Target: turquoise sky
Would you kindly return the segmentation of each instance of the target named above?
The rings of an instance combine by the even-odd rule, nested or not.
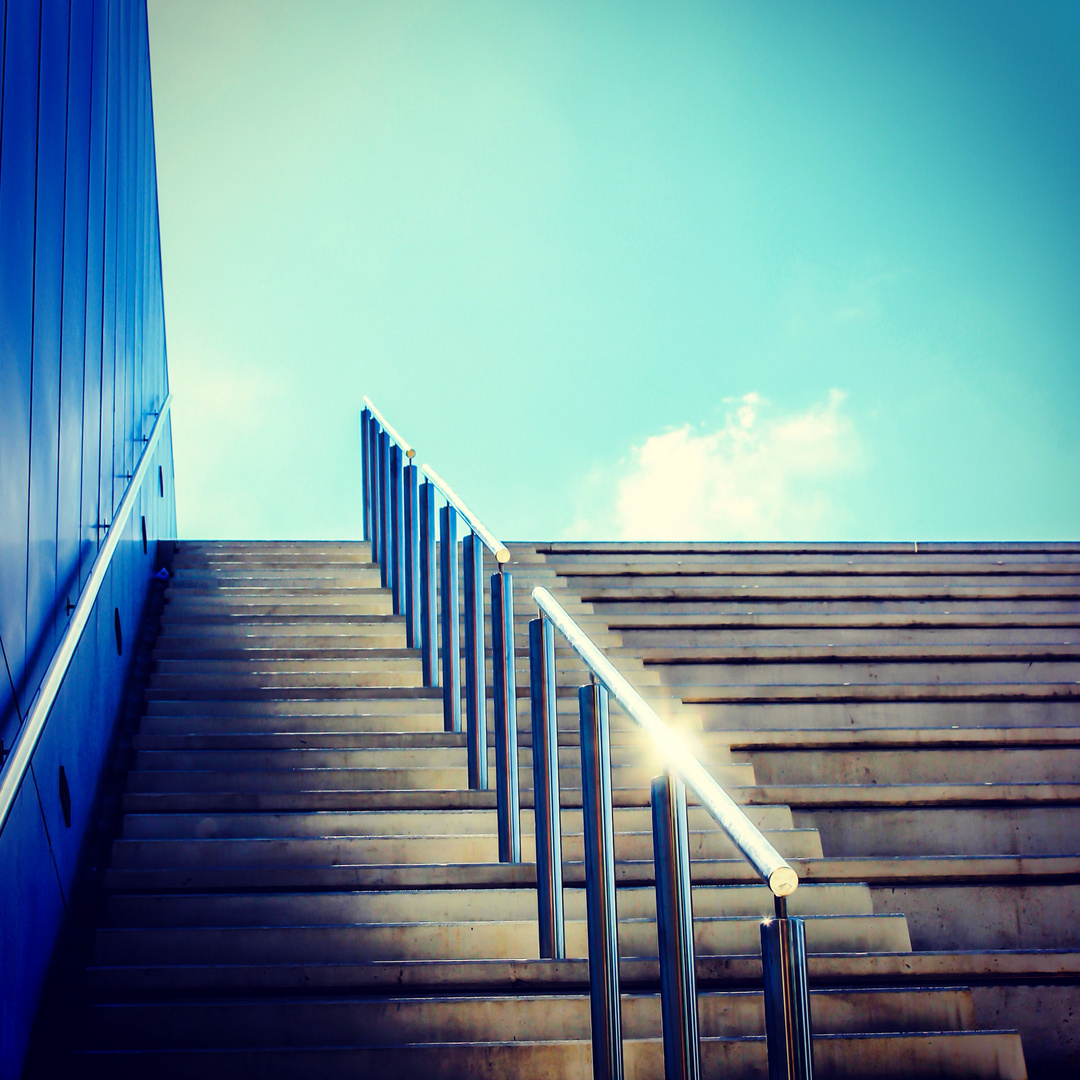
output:
[[[1080,538],[1080,5],[1037,2],[591,3],[149,0],[180,535],[192,537],[341,537],[359,535],[357,415],[364,392],[498,533],[511,538]]]

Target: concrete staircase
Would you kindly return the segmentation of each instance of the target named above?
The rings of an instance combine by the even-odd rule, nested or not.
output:
[[[80,1067],[111,1076],[362,1076],[591,1076],[575,686],[586,680],[582,665],[558,647],[568,961],[538,960],[531,811],[522,811],[524,864],[498,864],[493,793],[467,791],[465,736],[443,732],[441,690],[421,687],[420,663],[363,544],[184,543],[179,546],[111,867],[80,1020]],[[856,549],[513,544],[522,800],[531,806],[526,631],[532,586],[545,585],[661,714],[679,728],[803,878],[790,910],[806,917],[818,1075],[1024,1077],[1027,1063],[1054,1072],[1080,1060],[1069,1018],[1077,1000],[1076,770],[1078,552]],[[694,898],[705,1075],[767,1076],[757,930],[771,896],[701,810],[692,808]],[[626,1075],[663,1076],[647,780],[658,769],[641,737],[612,711]]]

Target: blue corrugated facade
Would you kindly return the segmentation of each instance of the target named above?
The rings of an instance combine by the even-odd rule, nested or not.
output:
[[[0,739],[11,748],[75,602],[167,391],[167,376],[146,8],[145,0],[0,0],[3,66],[0,106],[0,644]],[[62,925],[115,723],[122,706],[133,648],[118,649],[113,620],[118,614],[125,642],[133,642],[155,566],[156,541],[175,537],[171,436],[166,431],[98,602],[0,842],[0,1077],[18,1077],[50,957]],[[61,765],[70,789],[70,825],[66,823],[58,788]]]

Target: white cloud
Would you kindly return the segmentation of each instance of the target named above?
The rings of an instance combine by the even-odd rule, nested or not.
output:
[[[577,538],[586,535],[648,540],[750,540],[813,539],[835,533],[844,510],[834,500],[836,481],[860,468],[861,450],[858,436],[843,409],[845,394],[834,388],[825,401],[801,413],[772,417],[770,403],[754,392],[725,402],[728,407],[724,425],[714,431],[695,429],[689,424],[650,438],[634,449],[612,477],[591,476],[586,486],[593,497],[603,487],[615,492],[607,528],[596,518],[603,501],[592,500],[592,513],[581,516],[574,526]]]

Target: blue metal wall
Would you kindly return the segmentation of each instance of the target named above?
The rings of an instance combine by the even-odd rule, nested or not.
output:
[[[0,105],[0,644],[0,738],[9,749],[54,651],[115,507],[119,503],[167,387],[150,74],[145,0],[0,0],[3,66]],[[166,433],[77,654],[0,841],[0,1077],[18,1077],[48,964],[65,912],[111,734],[119,714],[139,620],[155,565],[155,540],[175,537],[171,436]],[[63,765],[71,792],[71,824],[64,821],[59,794],[59,766]],[[113,612],[119,612],[125,645],[118,655]]]

